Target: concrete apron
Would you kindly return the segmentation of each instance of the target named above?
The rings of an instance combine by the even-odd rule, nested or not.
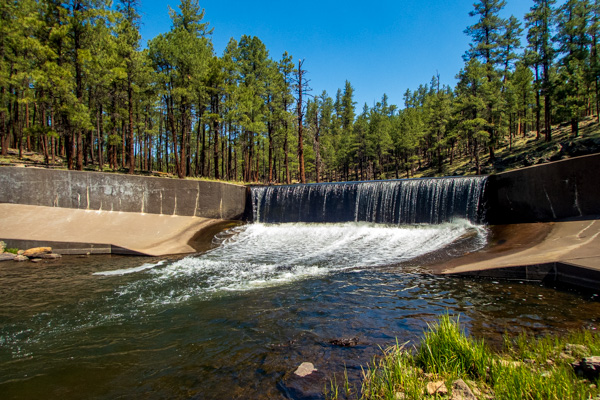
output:
[[[0,240],[6,241],[9,247],[19,247],[52,246],[55,252],[63,254],[131,254],[157,256],[192,253],[197,251],[190,244],[199,232],[224,221],[223,220],[195,217],[104,211],[86,210],[0,203]]]
[[[494,239],[488,248],[480,252],[466,255],[443,265],[431,266],[434,271],[442,274],[516,280],[539,281],[557,284],[563,284],[595,290],[600,290],[600,219],[594,216],[594,219],[531,224],[513,224],[501,236]],[[523,231],[520,236],[516,232]]]

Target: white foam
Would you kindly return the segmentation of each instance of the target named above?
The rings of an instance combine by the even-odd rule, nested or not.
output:
[[[103,276],[117,276],[129,274],[138,272],[154,268],[162,265],[167,261],[163,260],[154,264],[150,263],[146,263],[138,267],[131,268],[127,269],[121,269],[109,271],[102,271],[93,273],[92,275]]]
[[[137,282],[131,284],[153,287],[158,290],[150,290],[152,300],[143,295],[138,301],[149,301],[162,304],[175,302],[192,297],[202,296],[219,292],[242,291],[289,283],[302,279],[329,274],[333,272],[355,268],[369,268],[400,263],[445,247],[468,234],[474,234],[481,245],[485,244],[485,229],[462,220],[452,223],[439,225],[389,226],[367,223],[321,224],[253,224],[235,228],[222,234],[221,246],[204,254],[186,257],[162,268],[149,271],[152,276],[151,281]],[[175,288],[164,293],[157,287],[167,285]],[[143,288],[128,288],[135,292]]]

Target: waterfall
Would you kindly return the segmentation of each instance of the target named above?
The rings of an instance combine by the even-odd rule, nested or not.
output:
[[[434,178],[364,182],[332,183],[260,187],[252,187],[251,195],[253,218],[255,222],[275,223],[294,222],[340,222],[359,221],[389,224],[437,224],[451,221],[455,219],[465,219],[477,223],[482,221],[482,210],[481,201],[487,177],[470,177]]]

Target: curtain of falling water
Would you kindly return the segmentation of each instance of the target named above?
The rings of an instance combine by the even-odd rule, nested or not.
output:
[[[487,177],[478,177],[438,178],[364,182],[337,183],[259,187],[253,187],[251,191],[254,222],[278,223],[291,222],[370,222],[390,224],[438,224],[459,219],[466,219],[474,223],[480,223],[482,219],[482,199]]]

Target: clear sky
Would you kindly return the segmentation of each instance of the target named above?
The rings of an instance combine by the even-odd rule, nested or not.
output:
[[[205,19],[214,30],[212,39],[216,54],[221,55],[230,38],[239,39],[243,34],[256,36],[264,42],[272,59],[279,60],[285,50],[292,55],[296,64],[298,59],[304,59],[313,96],[319,94],[325,89],[332,98],[348,79],[354,87],[358,113],[365,102],[371,107],[386,92],[390,103],[403,108],[403,95],[407,88],[414,90],[421,84],[427,84],[438,71],[443,84],[456,85],[455,76],[464,65],[462,57],[471,39],[463,33],[466,27],[476,22],[476,18],[468,15],[473,8],[474,0],[418,0],[374,1],[370,2],[351,0],[336,2],[324,0],[281,1],[273,2],[257,0],[253,1],[228,0],[224,1],[200,1],[200,6],[205,9]],[[141,31],[144,45],[151,38],[170,29],[171,25],[167,6],[177,9],[180,0],[140,0],[142,22]],[[532,0],[509,0],[501,15],[506,18],[512,14],[522,21],[532,4]]]

